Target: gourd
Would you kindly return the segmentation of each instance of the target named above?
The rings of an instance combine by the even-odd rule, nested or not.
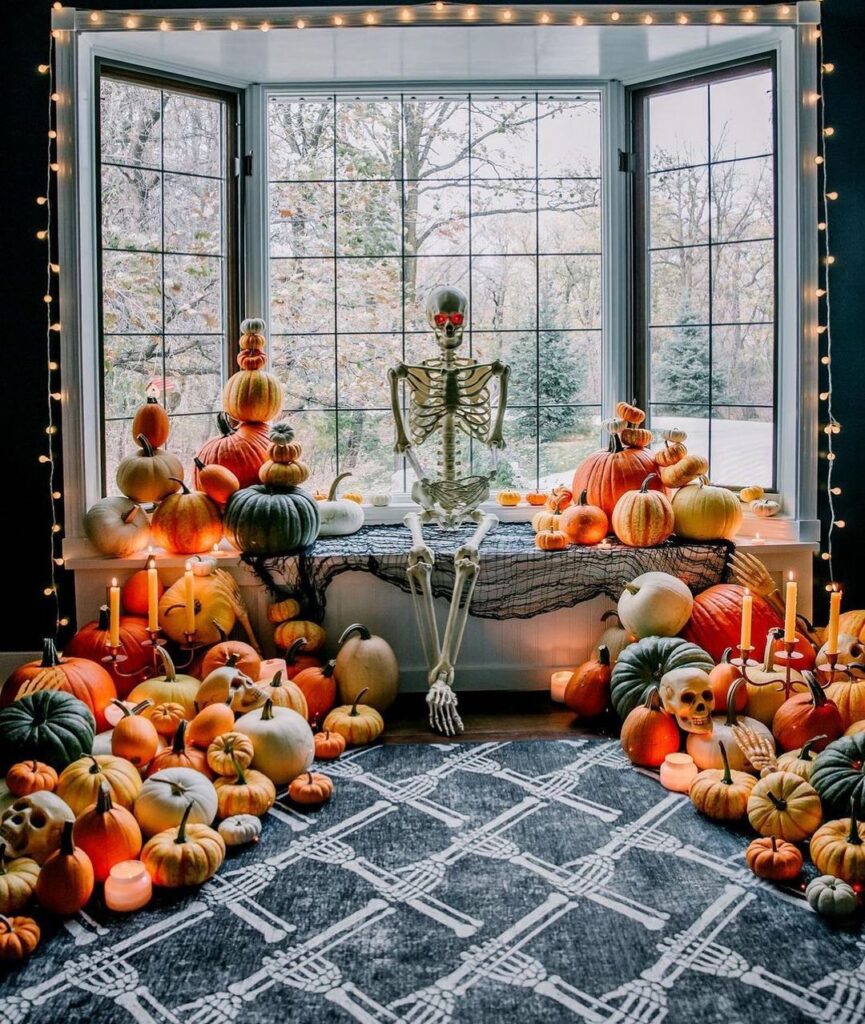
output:
[[[148,673],[152,664],[152,649],[146,619],[124,615],[119,618],[119,638],[125,660],[120,667],[107,662],[106,672],[111,676],[115,691],[112,696],[124,697],[134,685]],[[109,608],[104,605],[99,608],[98,618],[79,629],[65,646],[62,664],[67,664],[72,659],[86,659],[99,665],[106,653],[110,637]],[[97,730],[102,731],[108,724],[100,721],[97,714]]]
[[[865,750],[865,734],[861,733],[852,736],[839,738],[828,745],[816,758],[810,780],[823,802],[827,815],[837,817],[849,811],[851,798],[855,798],[855,810],[857,818],[865,815]]]
[[[115,726],[111,736],[111,751],[116,757],[125,759],[135,766],[142,767],[148,764],[155,755],[160,745],[159,735],[153,723],[140,713],[150,706],[150,701],[142,701],[130,708],[117,700],[116,704],[122,711],[122,716]]]
[[[811,835],[822,824],[823,816],[819,796],[810,783],[794,774],[782,771],[776,771],[760,779],[754,787],[748,800],[748,816],[751,826],[762,836],[776,836],[792,842],[799,842]]]
[[[771,881],[790,881],[798,877],[801,871],[803,860],[802,854],[794,844],[779,839],[774,836],[754,839],[746,849],[745,857],[747,865],[756,876]]]
[[[0,694],[0,707],[10,705],[24,694],[34,695],[39,692],[66,692],[81,701],[93,715],[98,732],[109,727],[104,715],[105,708],[118,696],[113,680],[101,665],[86,658],[60,658],[52,639],[43,639],[42,659],[26,663],[18,668],[9,676]]]
[[[731,771],[723,742],[720,746],[723,769],[705,769],[698,774],[690,786],[689,795],[691,801],[698,811],[715,820],[733,821],[744,817],[749,805],[750,795],[757,781],[752,776],[740,771]]]
[[[277,647],[290,651],[299,639],[303,639],[305,643],[304,649],[311,654],[320,650],[324,645],[326,637],[324,629],[316,623],[304,620],[292,620],[279,624],[274,631],[274,641]]]
[[[843,732],[842,718],[836,705],[825,693],[811,672],[807,672],[804,677],[810,692],[794,694],[781,705],[775,714],[772,725],[774,735],[782,750],[787,751],[800,747],[810,739],[818,751],[824,749],[829,742],[841,736]]]
[[[329,800],[333,793],[333,782],[328,776],[321,773],[308,772],[299,776],[290,784],[288,792],[289,797],[293,802],[306,806],[320,806]]]
[[[199,748],[206,750],[216,738],[233,730],[235,717],[233,712],[227,703],[215,703],[201,710],[191,721],[187,730],[187,738],[190,743]]]
[[[214,738],[207,750],[207,760],[209,768],[216,774],[222,776],[231,776],[238,764],[245,769],[251,765],[255,752],[252,740],[243,733],[232,731]]]
[[[227,847],[232,847],[244,845],[251,843],[257,843],[262,831],[262,824],[260,818],[249,814],[237,814],[225,819],[219,823],[217,830]]]
[[[214,502],[221,510],[234,492],[240,489],[240,482],[232,470],[224,466],[214,463],[208,465],[202,462],[199,458],[195,456],[194,463],[195,470],[194,479],[195,486]]]
[[[383,638],[373,635],[362,623],[354,623],[346,628],[339,638],[333,672],[337,684],[340,701],[345,704],[351,704],[363,690],[366,695],[365,703],[382,713],[393,703],[399,689],[399,668],[397,660],[391,647]]]
[[[375,708],[359,703],[365,695],[365,690],[356,695],[353,703],[335,708],[324,718],[323,729],[341,734],[349,746],[365,745],[374,741],[384,730],[383,718]]]
[[[156,646],[155,650],[162,663],[163,673],[139,684],[130,692],[128,699],[133,702],[149,699],[155,704],[166,703],[177,703],[183,707],[186,719],[191,719],[196,712],[195,702],[200,682],[192,676],[177,674],[172,660],[164,647]]]
[[[178,824],[191,802],[192,808],[189,820],[193,823],[210,824],[216,816],[218,805],[217,794],[212,782],[204,775],[193,769],[180,767],[165,769],[146,779],[134,805],[134,814],[145,836],[151,836]]]
[[[233,765],[235,773],[233,778],[223,776],[216,779],[214,783],[218,798],[218,816],[223,818],[240,813],[247,813],[261,816],[266,813],[274,803],[276,798],[276,790],[272,781],[261,772],[243,768],[234,758]]]
[[[159,502],[180,488],[180,483],[183,479],[183,465],[176,455],[160,448],[154,448],[142,434],[138,438],[139,449],[133,454],[121,460],[117,468],[116,477],[116,484],[121,493],[138,504],[145,504]]]
[[[865,825],[857,820],[855,799],[851,799],[850,817],[828,822],[820,827],[812,836],[809,845],[810,855],[818,871],[822,874],[835,876],[854,886],[861,886],[865,881]]]
[[[570,544],[581,545],[593,545],[597,544],[606,537],[609,531],[609,520],[604,510],[597,506],[588,504],[585,490],[581,493],[577,503],[568,507],[561,515],[559,519],[558,527],[566,536]]]
[[[239,490],[233,495],[226,506],[224,524],[226,534],[235,546],[245,553],[268,556],[291,554],[310,546],[319,534],[320,517],[317,502],[301,488],[297,488],[275,491],[263,485],[256,485]]]
[[[93,892],[95,879],[94,870],[91,860],[84,850],[75,846],[73,838],[73,822],[66,821],[61,835],[60,848],[49,856],[42,866],[35,888],[35,893],[43,909],[65,917],[71,917],[85,906]]]
[[[203,492],[193,492],[181,481],[177,481],[180,486],[179,492],[168,496],[159,505],[153,514],[151,524],[153,541],[169,552],[185,554],[211,550],[223,537],[222,519],[219,506]]]
[[[687,450],[683,444],[665,441],[663,446],[654,452],[654,457],[656,462],[659,467],[664,467],[671,466],[680,461],[687,454]]]
[[[690,619],[682,631],[682,636],[704,649],[715,662],[721,661],[725,648],[736,646],[740,638],[742,600],[746,589],[736,584],[718,584],[710,587],[695,596]],[[765,599],[756,594],[752,594],[752,630],[755,637],[765,636],[773,628],[783,627],[783,622],[778,614]]]
[[[77,817],[88,807],[96,802],[103,786],[107,786],[113,802],[127,810],[131,808],[141,788],[141,778],[135,768],[129,761],[117,756],[88,754],[73,762],[65,768],[59,778],[56,790],[58,796],[70,806]]]
[[[631,762],[637,765],[647,767],[660,767],[668,753],[678,752],[680,741],[679,730],[674,718],[663,710],[657,687],[648,687],[647,694],[643,702],[634,707],[627,715],[623,723],[620,736],[620,742],[623,750]]]
[[[301,605],[299,601],[291,597],[274,602],[268,606],[267,615],[268,620],[272,625],[277,625],[283,622],[295,619],[299,617],[301,610]]]
[[[223,407],[228,415],[238,420],[246,422],[265,422],[270,420],[282,409],[284,396],[282,385],[275,376],[262,369],[256,370],[241,370],[232,375],[226,382],[223,389],[222,400]]]
[[[252,711],[239,718],[235,724],[236,731],[245,734],[251,739],[254,750],[252,768],[262,771],[277,785],[285,785],[310,766],[314,757],[314,747],[311,730],[305,718],[289,708],[274,707],[271,701],[267,701],[263,707]]]
[[[592,718],[602,714],[609,702],[609,692],[612,669],[610,661],[609,652],[606,647],[600,646],[598,658],[589,660],[578,667],[569,680],[565,690],[564,699],[565,705],[579,716]]]
[[[686,739],[686,749],[700,769],[723,768],[723,759],[720,748],[723,743],[731,769],[739,771],[753,770],[748,758],[741,747],[736,734],[736,727],[745,727],[756,735],[772,743],[772,735],[768,728],[761,722],[756,719],[736,714],[736,696],[744,687],[743,681],[738,679],[728,693],[725,713],[711,716],[712,727],[710,731],[705,733],[689,733]]]
[[[654,636],[674,637],[689,619],[694,600],[688,586],[676,577],[664,572],[648,572],[640,575],[625,586],[617,605],[618,617],[625,630],[639,638]]]
[[[302,689],[292,680],[284,680],[281,672],[277,672],[271,680],[259,682],[256,686],[261,695],[261,703],[255,706],[260,706],[267,700],[271,700],[274,706],[291,708],[307,720],[311,717],[306,697]]]
[[[762,486],[758,485],[751,485],[742,488],[739,492],[739,499],[741,503],[749,504],[754,501],[759,500],[764,497],[764,490]]]
[[[6,847],[5,843],[0,842],[0,915],[14,914],[25,906],[33,894],[40,870],[39,864],[31,858],[24,856],[16,858],[7,863],[5,856]]]
[[[162,739],[173,737],[181,721],[185,721],[185,710],[182,705],[175,703],[162,703],[152,707],[149,718]]]
[[[662,676],[671,671],[682,668],[697,668],[709,673],[713,666],[712,658],[697,646],[682,639],[673,637],[648,637],[639,640],[622,651],[612,673],[611,682],[611,696],[613,705],[620,718],[625,719],[630,711],[645,699],[649,689],[657,687]]]
[[[204,678],[197,690],[195,700],[195,707],[202,710],[217,704],[231,703],[236,689],[252,683],[252,679],[233,664],[233,659],[229,659],[224,666],[212,669]]]
[[[525,498],[526,502],[531,506],[538,507],[543,507],[545,504],[548,497],[548,492],[536,490],[531,490],[526,493]]]
[[[44,690],[23,697],[0,709],[0,736],[4,737],[0,749],[0,770],[26,758],[40,760],[59,770],[91,749],[95,734],[95,720],[87,706],[69,693]]]
[[[704,456],[690,453],[672,465],[659,467],[658,472],[663,485],[670,488],[680,488],[688,484],[693,480],[708,473],[708,461]]]
[[[550,529],[537,532],[535,536],[535,544],[538,549],[545,551],[561,551],[566,549],[569,543],[567,535],[563,531]]]
[[[638,426],[645,421],[646,414],[643,410],[636,406],[634,402],[629,403],[624,401],[619,401],[615,408],[615,416],[631,425]]]
[[[546,502],[546,508],[551,511],[557,513],[561,513],[572,504],[573,500],[574,492],[563,485],[559,484],[553,488]]]
[[[730,657],[732,649],[728,647],[724,652],[721,661],[709,672],[716,708],[726,708],[729,694],[738,680],[742,678],[738,667],[730,663]],[[734,708],[737,713],[743,712],[747,706],[748,696],[747,690],[743,684],[735,689],[735,703]]]
[[[804,743],[801,748],[789,751],[779,756],[777,762],[778,769],[795,774],[809,782],[816,760],[812,753],[815,743],[827,737],[815,736]]]
[[[114,865],[125,860],[136,859],[140,853],[143,841],[139,825],[132,813],[123,807],[113,805],[110,789],[106,781],[100,786],[96,802],[79,815],[73,826],[73,840],[90,858],[96,882],[104,882]]]
[[[331,484],[327,496],[324,500],[317,503],[320,519],[319,536],[326,537],[350,535],[356,532],[363,526],[365,516],[362,508],[356,503],[343,498],[338,500],[337,495],[339,484],[352,474],[348,473],[342,473],[335,478]]]
[[[687,439],[687,434],[682,428],[667,428],[661,432],[661,437],[665,442],[678,443],[684,443]]]
[[[186,738],[187,721],[183,719],[178,726],[171,746],[164,748],[157,753],[148,765],[146,775],[151,776],[163,770],[173,768],[187,768],[195,770],[209,776],[209,769],[205,752],[187,743]]]
[[[609,652],[612,665],[616,663],[622,651],[630,644],[636,641],[637,637],[623,626],[616,610],[610,609],[602,614],[600,620],[605,627],[594,649],[595,657],[599,652],[600,646],[606,646]],[[614,618],[616,624],[606,624]]]
[[[111,496],[99,500],[86,512],[83,523],[86,536],[99,553],[109,557],[126,558],[144,550],[150,542],[150,523],[147,515],[139,505],[125,497]]]
[[[218,436],[207,441],[197,453],[194,483],[196,487],[202,487],[201,474],[198,464],[223,466],[235,476],[241,489],[258,483],[260,468],[267,456],[270,444],[268,426],[263,423],[241,423],[234,428],[225,413],[221,412],[217,416]]]
[[[160,448],[167,442],[170,432],[170,420],[166,411],[153,396],[148,396],[145,402],[136,411],[131,424],[131,432],[133,440],[138,442],[139,437],[144,436],[150,445],[154,448]]]
[[[814,911],[831,920],[846,921],[858,911],[858,896],[849,884],[830,875],[822,875],[811,880],[805,891],[806,900]]]
[[[314,744],[315,760],[325,761],[338,759],[346,748],[346,738],[339,733],[326,731],[314,733]]]
[[[648,448],[655,437],[650,429],[629,426],[624,428],[620,432],[620,437],[622,441],[627,447],[636,448]]]
[[[10,793],[16,796],[25,796],[38,791],[55,791],[58,779],[58,775],[53,767],[37,760],[33,759],[13,764],[6,773],[5,781]]]
[[[336,701],[337,691],[337,685],[333,674],[335,663],[332,659],[324,666],[316,666],[304,669],[295,676],[293,682],[301,691],[306,699],[307,707],[307,719],[311,724],[321,720],[334,705]]]
[[[678,537],[698,541],[708,541],[722,539],[734,540],[743,519],[741,504],[733,492],[725,488],[710,485],[706,477],[699,477],[695,482],[680,488],[671,500],[675,519],[675,532]]]
[[[141,852],[141,859],[155,885],[171,888],[202,884],[216,873],[225,858],[225,843],[221,835],[206,825],[191,823],[194,812],[193,804],[189,802],[180,820],[179,825],[160,832],[148,840]]]
[[[0,913],[0,963],[14,963],[22,960],[33,952],[37,946],[40,938],[40,930],[34,919],[24,916],[7,916]]]
[[[612,516],[616,504],[623,494],[640,488],[646,477],[659,471],[651,454],[644,449],[624,448],[618,434],[611,434],[609,447],[585,457],[575,471],[572,487],[573,493],[580,494],[585,490],[588,503],[601,508],[608,517]],[[658,477],[653,477],[647,485],[649,489],[663,491],[663,485]]]

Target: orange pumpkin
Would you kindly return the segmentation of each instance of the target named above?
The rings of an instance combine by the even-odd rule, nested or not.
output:
[[[130,709],[120,701],[114,701],[115,705],[122,709],[123,716],[114,728],[111,738],[111,750],[115,756],[124,758],[140,769],[151,761],[159,748],[159,735],[154,724],[139,713],[153,704],[151,700],[143,700]]]
[[[121,601],[123,610],[130,616],[142,617],[147,616],[149,609],[148,586],[148,574],[146,569],[135,571],[123,584],[121,590]],[[165,588],[157,575],[157,602],[161,597]],[[121,630],[124,622],[121,619]]]
[[[615,406],[615,414],[617,418],[621,419],[634,426],[638,426],[643,423],[646,417],[645,412],[634,404],[621,401]]]
[[[151,528],[153,541],[169,552],[185,554],[211,550],[223,537],[222,517],[218,505],[203,492],[192,492],[179,480],[181,491],[168,496],[161,502],[151,518]]]
[[[593,545],[597,544],[606,537],[609,531],[609,522],[606,514],[600,507],[588,504],[585,489],[580,496],[578,503],[570,506],[560,515],[558,529],[567,536],[569,543],[577,545]]]
[[[810,739],[813,750],[822,751],[829,743],[842,735],[844,731],[841,715],[838,708],[819,684],[812,673],[806,672],[804,676],[809,692],[792,694],[777,710],[772,721],[772,731],[781,749],[787,751],[800,748]]]
[[[267,457],[270,442],[267,424],[260,423],[242,423],[233,428],[226,413],[220,413],[216,416],[220,436],[207,440],[197,454],[197,461],[207,465],[218,464],[230,470],[236,477],[242,489],[258,483],[258,475],[260,467]],[[195,486],[199,486],[199,472],[196,467],[194,478]]]
[[[229,732],[233,729],[235,717],[228,703],[213,703],[201,710],[189,723],[186,733],[187,740],[194,746],[206,751],[212,741],[219,736]]]
[[[308,710],[308,720],[312,723],[319,721],[332,709],[336,702],[337,688],[334,673],[335,660],[331,660],[324,667],[313,667],[307,668],[297,674],[292,681],[301,691],[306,699]]]
[[[538,532],[535,536],[535,543],[536,547],[544,551],[560,551],[566,549],[569,543],[567,535],[563,531],[550,529]]]
[[[122,861],[137,858],[142,846],[142,834],[133,813],[122,807],[113,805],[110,788],[106,781],[100,785],[96,803],[86,808],[73,824],[73,841],[90,857],[96,881],[104,882],[113,866]]]
[[[623,722],[620,737],[621,747],[632,763],[646,767],[659,767],[663,762],[667,754],[678,751],[680,743],[679,729],[674,718],[662,709],[657,688],[652,687],[644,703],[631,710]]]
[[[715,707],[721,709],[727,708],[729,694],[736,681],[742,676],[738,667],[730,663],[731,648],[728,647],[724,652],[720,663],[715,666],[709,674],[712,689],[715,701]],[[733,709],[735,713],[740,713],[745,710],[748,700],[748,692],[746,686],[738,686],[733,693]]]
[[[125,697],[136,684],[142,681],[152,671],[153,657],[146,619],[142,617],[120,616],[120,645],[126,660],[118,664],[106,663],[106,670],[114,681],[117,696]],[[64,658],[77,657],[100,663],[107,652],[107,646],[110,640],[108,607],[104,605],[99,608],[99,618],[80,628],[65,646]]]
[[[163,749],[156,754],[148,765],[146,773],[148,777],[166,768],[190,768],[200,772],[205,775],[210,776],[210,772],[205,751],[198,749],[187,743],[186,739],[187,721],[183,719],[178,726],[171,746]]]
[[[573,492],[561,484],[553,488],[549,496],[546,501],[546,509],[557,514],[563,512],[573,501]]]
[[[53,640],[46,638],[43,642],[43,655],[41,659],[22,665],[11,674],[0,692],[0,707],[7,706],[20,697],[45,690],[57,690],[69,693],[87,706],[96,719],[96,732],[103,731],[109,727],[104,715],[105,709],[117,696],[115,685],[110,675],[100,664],[85,658],[74,657],[62,658],[58,655]]]
[[[73,839],[73,821],[65,821],[61,837],[60,848],[49,856],[43,864],[36,884],[35,893],[43,909],[64,917],[71,917],[85,906],[93,891],[95,880],[94,869],[90,858],[84,850],[75,846]]]
[[[268,359],[266,353],[263,349],[253,348],[249,348],[239,352],[237,356],[237,364],[241,370],[263,370],[267,365]]]
[[[526,493],[525,497],[526,501],[530,506],[541,507],[545,505],[548,498],[548,493],[534,490],[531,490]]]
[[[325,761],[338,759],[346,748],[346,738],[339,733],[327,730],[313,734],[314,741],[315,759]]]
[[[302,620],[291,620],[279,624],[274,631],[274,641],[277,647],[286,649],[290,648],[298,638],[304,638],[306,642],[305,651],[311,654],[321,649],[325,642],[325,631],[321,626],[313,622]]]
[[[271,624],[276,625],[286,621],[295,619],[299,617],[301,610],[301,605],[299,601],[291,596],[274,602],[268,606],[267,615],[268,620]]]
[[[164,702],[154,706],[148,716],[162,738],[173,737],[181,721],[185,720],[186,714],[183,705],[172,702]]]
[[[803,862],[802,854],[794,844],[773,836],[759,838],[752,841],[746,850],[745,856],[747,865],[757,877],[773,881],[791,881],[799,876]]]
[[[254,680],[259,678],[262,663],[260,654],[250,645],[242,641],[225,640],[210,647],[204,655],[198,667],[198,672],[193,674],[198,675],[203,680],[215,670],[222,667],[236,668],[239,673],[245,675]]]
[[[282,409],[284,394],[282,386],[277,378],[264,370],[240,370],[229,378],[223,389],[222,400],[223,407],[229,416],[241,421],[262,423],[270,420]]]
[[[36,949],[41,933],[36,921],[31,918],[23,916],[9,916],[0,914],[0,963],[14,963],[22,960]]]
[[[682,459],[687,453],[687,449],[683,443],[665,441],[663,447],[659,448],[654,454],[655,461],[659,467],[666,467],[674,465]]]
[[[656,473],[658,468],[651,454],[644,449],[624,448],[618,435],[612,434],[608,448],[594,453],[582,460],[574,474],[572,489],[574,493],[580,494],[585,490],[588,503],[599,507],[610,517],[620,497],[627,492],[639,489],[643,481],[651,474]],[[659,479],[653,478],[648,485],[649,489],[663,491],[663,485]]]
[[[606,646],[600,645],[598,652],[598,657],[585,662],[576,669],[566,687],[564,697],[565,705],[580,716],[592,718],[602,714],[608,705],[610,697],[610,683],[612,670],[609,652]]]
[[[628,426],[621,430],[620,435],[621,440],[626,446],[634,448],[647,448],[653,442],[653,435],[652,431],[644,428]]]
[[[7,772],[5,780],[9,791],[15,796],[26,796],[39,791],[46,791],[53,792],[56,788],[58,777],[56,770],[49,765],[34,759],[30,761],[19,762],[11,766]]]
[[[293,802],[306,806],[319,806],[328,801],[333,794],[333,783],[329,777],[321,773],[314,773],[309,771],[295,778],[289,785],[288,795]]]
[[[160,405],[155,397],[149,396],[144,403],[137,409],[132,422],[131,431],[133,440],[137,443],[139,436],[144,436],[153,448],[161,448],[167,442],[170,432],[170,419],[165,409]]]
[[[521,499],[521,495],[519,491],[508,489],[503,489],[498,492],[496,498],[499,505],[505,507],[510,507],[517,506]]]
[[[308,648],[308,642],[305,636],[298,636],[288,647],[285,652],[286,678],[293,679],[302,671],[307,668],[321,666],[321,659],[310,653],[305,653]],[[270,674],[275,675],[275,671]]]
[[[674,513],[670,501],[662,491],[649,491],[650,484],[657,479],[657,474],[653,473],[645,477],[638,491],[628,491],[619,498],[614,508],[611,521],[613,530],[620,541],[628,546],[641,547],[653,547],[662,543],[672,534],[674,525]]]
[[[233,471],[227,467],[216,464],[206,465],[196,456],[194,460],[196,486],[220,507],[225,505],[229,499],[240,487],[239,480]]]

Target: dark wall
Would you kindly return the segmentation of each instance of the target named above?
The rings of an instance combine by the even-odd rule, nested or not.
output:
[[[0,376],[4,425],[5,494],[0,502],[6,544],[0,636],[0,650],[35,649],[40,637],[52,631],[54,613],[43,593],[48,578],[50,517],[46,469],[36,461],[44,449],[46,417],[46,349],[44,323],[45,247],[34,237],[45,219],[34,198],[44,191],[47,83],[35,67],[47,59],[51,0],[5,0],[0,7],[0,38],[3,48],[0,66],[6,147],[1,171],[0,216],[5,246],[0,279],[3,343],[0,347]],[[831,223],[832,248],[837,261],[833,270],[833,320],[836,415],[845,428],[838,440],[836,483],[844,489],[838,505],[849,526],[836,535],[836,573],[846,590],[845,607],[865,606],[865,533],[865,460],[855,430],[865,384],[865,248],[862,240],[865,227],[865,137],[861,129],[863,91],[865,87],[865,7],[860,0],[829,0],[823,5],[825,55],[838,66],[826,87],[829,121],[837,128],[829,150],[830,181],[840,194]],[[240,6],[215,0],[141,0],[131,3],[93,2],[88,6],[101,9]],[[71,591],[67,580],[61,586],[65,608],[71,610]],[[822,576],[817,585],[818,609],[825,607]]]

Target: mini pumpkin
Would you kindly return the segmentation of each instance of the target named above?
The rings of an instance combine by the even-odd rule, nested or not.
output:
[[[265,814],[274,804],[276,797],[276,790],[272,781],[263,773],[247,768],[242,767],[236,758],[232,758],[234,777],[223,776],[216,779],[214,783],[218,798],[218,816],[223,818],[242,813],[246,813],[259,816]]]
[[[24,907],[33,895],[40,870],[39,864],[31,858],[23,856],[7,862],[5,857],[6,845],[0,841],[0,915],[8,915],[16,913]]]
[[[865,881],[865,825],[857,821],[855,800],[851,800],[851,817],[829,822],[823,825],[812,835],[809,846],[811,857],[819,872],[835,876],[852,885],[861,886]]]
[[[749,504],[754,501],[762,499],[765,493],[763,487],[759,485],[750,485],[742,488],[739,492],[739,500],[745,504]]]
[[[7,916],[0,913],[0,962],[7,963],[14,963],[22,960],[33,953],[37,946],[41,935],[39,927],[34,919],[23,916]]]
[[[818,735],[806,741],[801,748],[792,750],[779,756],[777,763],[779,770],[791,772],[810,782],[811,773],[816,762],[814,751],[815,744],[828,737]]]
[[[752,789],[747,806],[748,818],[755,831],[764,836],[776,836],[791,842],[798,842],[810,836],[821,824],[823,816],[819,797],[813,787],[806,781],[793,773],[776,771],[760,779]]]
[[[553,488],[546,502],[546,508],[550,511],[557,513],[561,513],[572,504],[574,495],[571,489],[567,488],[564,484],[560,484]]]
[[[185,709],[181,704],[170,702],[164,702],[154,706],[150,712],[149,718],[162,739],[173,737],[181,721],[185,719]]]
[[[251,739],[242,733],[232,731],[215,737],[207,749],[207,761],[210,768],[216,775],[230,777],[236,770],[238,763],[244,770],[251,765],[254,755],[254,748]]]
[[[167,442],[170,432],[170,419],[164,407],[160,405],[155,396],[148,396],[145,402],[136,411],[131,424],[132,439],[137,443],[140,436],[144,436],[153,448],[160,448]]]
[[[346,739],[341,733],[326,731],[314,733],[315,760],[320,761],[337,760],[346,749]]]
[[[14,796],[25,796],[37,791],[54,791],[58,780],[58,775],[55,769],[44,763],[34,759],[16,763],[9,768],[6,775],[6,783],[9,790]]]
[[[232,495],[240,488],[240,483],[235,473],[230,469],[217,463],[205,464],[196,456],[194,460],[196,486],[215,503],[220,507],[224,506]]]
[[[750,504],[751,511],[756,515],[762,518],[770,518],[776,515],[780,510],[781,506],[778,501],[771,499],[761,499]]]
[[[661,434],[662,439],[667,442],[678,443],[684,443],[687,439],[687,433],[681,428],[676,427],[674,428],[668,428],[662,431]]]
[[[147,777],[163,770],[171,768],[189,768],[209,776],[210,773],[205,752],[187,743],[186,734],[188,723],[185,719],[180,722],[176,731],[171,745],[160,750],[153,758],[147,767]]]
[[[700,772],[691,784],[689,796],[697,810],[709,817],[718,820],[737,820],[744,817],[748,809],[750,795],[756,783],[754,777],[743,772],[731,771],[727,757],[726,750],[722,742],[720,748],[724,769],[706,769]]]
[[[272,603],[268,606],[267,615],[268,621],[274,625],[297,618],[300,614],[301,608],[300,602],[294,598],[289,597]]]
[[[145,845],[141,852],[141,858],[155,885],[171,888],[202,884],[215,874],[225,858],[225,843],[221,835],[206,825],[188,823],[194,805],[189,802],[178,827],[165,830],[152,837]]]
[[[326,636],[323,627],[313,622],[302,620],[293,620],[279,624],[274,631],[274,641],[277,647],[287,649],[291,647],[297,639],[302,637],[306,642],[305,650],[308,654],[312,654],[320,650],[324,645]]]
[[[291,800],[296,803],[306,806],[320,806],[331,798],[333,791],[333,783],[329,777],[321,773],[306,772],[293,780],[289,787],[288,793]]]
[[[67,821],[64,825],[59,849],[49,856],[42,866],[35,888],[35,893],[43,909],[64,917],[71,917],[85,906],[93,892],[95,881],[94,869],[90,858],[84,850],[75,846],[73,838],[73,822]]]
[[[565,550],[569,544],[568,536],[560,530],[547,529],[539,532],[535,535],[535,546],[540,550],[549,552]]]
[[[654,457],[656,462],[659,467],[667,467],[675,464],[685,457],[687,450],[683,444],[665,441],[663,446],[654,453]]]
[[[362,690],[351,705],[343,705],[332,710],[325,719],[323,725],[323,730],[336,732],[343,736],[349,746],[365,745],[374,741],[384,730],[384,722],[379,712],[371,707],[360,703],[367,691]]]
[[[806,900],[815,912],[831,920],[847,921],[858,911],[858,896],[849,884],[831,875],[822,875],[811,880],[805,891]]]
[[[219,823],[217,830],[222,837],[227,847],[234,847],[258,842],[262,831],[261,819],[254,815],[248,814],[237,814],[225,819]]]
[[[621,401],[615,406],[615,416],[634,426],[638,426],[645,421],[646,415],[644,411],[632,403]]]
[[[674,718],[663,710],[657,686],[649,687],[645,699],[628,713],[623,723],[620,738],[621,747],[631,762],[637,765],[649,767],[659,767],[663,762],[667,754],[678,751],[680,744],[680,734]]]
[[[531,506],[540,507],[544,506],[548,497],[548,492],[536,490],[531,490],[526,493],[525,498],[526,502]]]
[[[153,701],[141,700],[130,709],[124,702],[114,701],[115,705],[122,709],[122,717],[113,730],[111,740],[111,751],[116,757],[125,759],[137,767],[142,767],[148,764],[156,754],[160,744],[159,734],[152,722],[140,713],[150,707]]]
[[[627,447],[643,449],[650,446],[654,438],[654,436],[651,430],[640,427],[627,426],[620,433],[620,437],[622,441]]]
[[[588,504],[586,491],[582,490],[577,503],[570,506],[559,517],[558,529],[565,534],[570,544],[583,545],[593,545],[597,544],[606,537],[609,531],[609,521],[607,515],[600,507]]]
[[[681,488],[693,480],[708,473],[708,461],[704,456],[690,453],[672,465],[659,467],[659,476],[664,486],[671,488]]]
[[[507,507],[517,506],[521,500],[521,496],[520,492],[514,490],[504,489],[497,492],[497,501],[500,506]]]
[[[773,881],[790,881],[798,877],[801,871],[803,860],[802,854],[796,846],[789,842],[771,836],[756,839],[751,842],[746,850],[745,857],[747,865],[757,877]]]

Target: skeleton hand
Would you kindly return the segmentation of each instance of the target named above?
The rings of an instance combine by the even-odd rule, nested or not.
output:
[[[733,579],[737,584],[748,587],[752,592],[767,598],[772,592],[777,592],[777,588],[768,571],[762,561],[752,554],[737,550],[732,557],[730,563]]]
[[[429,709],[429,717],[430,727],[435,731],[447,736],[451,736],[463,732],[463,723],[457,711],[457,700],[456,695],[444,679],[440,678],[432,684],[426,698]]]

